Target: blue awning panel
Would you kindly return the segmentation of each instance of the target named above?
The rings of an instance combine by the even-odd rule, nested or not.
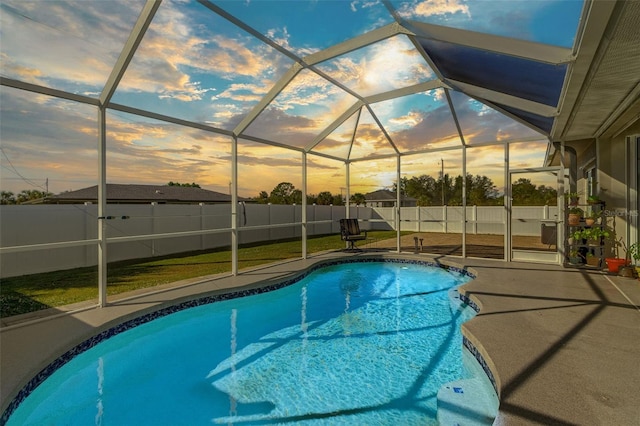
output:
[[[551,106],[557,107],[567,69],[567,64],[556,65],[544,63],[450,43],[434,40],[421,39],[420,43],[445,78],[451,79]]]
[[[547,135],[549,135],[551,131],[553,125],[554,119],[553,117],[546,117],[535,114],[508,106],[502,105],[496,103],[495,105],[501,108],[505,111],[534,126]]]

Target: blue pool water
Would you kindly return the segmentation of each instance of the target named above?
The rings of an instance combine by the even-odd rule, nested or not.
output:
[[[342,264],[320,268],[294,284],[271,292],[208,304],[170,314],[115,335],[73,358],[44,381],[18,406],[9,419],[8,425],[77,424],[115,425],[278,424],[343,424],[392,425],[436,424],[436,394],[444,384],[471,376],[462,361],[462,340],[460,325],[475,313],[470,308],[462,309],[452,290],[470,278],[444,269],[408,263],[371,262]]]

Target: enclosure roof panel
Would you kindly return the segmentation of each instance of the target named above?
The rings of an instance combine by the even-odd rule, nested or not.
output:
[[[547,139],[560,140],[566,135],[603,133],[623,106],[633,104],[638,78],[633,66],[638,57],[638,35],[633,17],[639,15],[637,2],[596,2],[577,0],[516,1],[418,0],[290,1],[268,0],[238,1],[192,0],[81,2],[5,0],[0,4],[1,70],[2,86],[85,104],[92,115],[98,107],[107,108],[110,118],[133,115],[197,129],[199,133],[222,135],[291,150],[295,157],[300,151],[344,161],[413,154],[479,145]],[[3,91],[3,107],[6,112],[19,106],[15,89]],[[63,123],[55,130],[61,141],[74,135],[73,123]],[[178,130],[168,139],[177,147],[183,148]],[[149,135],[127,135],[141,146]],[[7,152],[17,153],[20,149],[2,140]],[[606,48],[616,48],[615,56],[605,57]],[[604,69],[608,78],[595,78]],[[21,117],[17,109],[6,116]],[[113,97],[104,95],[113,87]],[[629,67],[617,67],[621,60]],[[622,79],[616,77],[626,69]]]
[[[417,151],[447,147],[454,145],[461,146],[460,135],[456,127],[444,89],[435,89],[429,91],[401,97],[373,104],[372,109],[400,151],[405,152],[413,150]]]
[[[410,86],[435,79],[435,74],[425,60],[405,35],[397,35],[318,64],[316,68],[322,71],[340,82],[359,95],[364,97]]]
[[[313,141],[315,136],[328,126],[346,109],[356,101],[354,97],[318,74],[308,69],[304,69],[297,74],[259,116],[249,125],[243,134],[260,138],[283,142],[288,145],[301,148]]]
[[[186,7],[178,3],[162,2],[120,83],[111,101],[116,103],[209,125],[230,131],[236,127],[241,120],[262,98],[292,65],[292,60],[198,3]]]
[[[480,87],[551,106],[557,106],[567,70],[566,64],[550,64],[469,47],[433,40],[420,40],[427,54],[434,62],[445,78],[460,81]]]
[[[394,22],[394,19],[382,2],[378,1],[325,1],[252,0],[253,1],[218,1],[212,2],[227,12],[255,29],[269,39],[298,56],[303,57]]]
[[[570,48],[574,43],[583,5],[583,0],[562,0],[538,1],[518,0],[514,1],[494,0],[470,1],[457,0],[447,1],[420,1],[390,0],[400,18],[461,29]]]
[[[143,0],[133,0],[124,2],[46,1],[3,0],[0,4],[1,76],[10,78],[50,88],[94,97],[101,92],[144,5]]]
[[[458,120],[465,143],[469,145],[496,142],[510,142],[534,139],[539,139],[541,135],[539,130],[534,129],[530,123],[525,124],[511,117],[486,103],[481,102],[462,93],[451,91],[450,95],[455,113]]]

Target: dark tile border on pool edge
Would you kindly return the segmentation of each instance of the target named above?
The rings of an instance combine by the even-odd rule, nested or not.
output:
[[[484,357],[468,337],[463,334],[463,345],[474,357],[479,364],[483,370],[485,374],[491,383],[496,394],[499,395],[498,388],[494,374],[492,370],[487,363]]]
[[[5,425],[15,410],[38,386],[56,371],[75,357],[88,350],[105,340],[118,334],[161,317],[187,309],[216,302],[265,293],[289,286],[301,280],[318,269],[325,267],[349,263],[394,263],[415,264],[440,268],[467,276],[473,279],[477,277],[466,269],[427,260],[379,257],[355,257],[322,261],[291,277],[270,285],[232,292],[202,297],[167,307],[158,310],[124,322],[99,333],[77,345],[53,361],[32,378],[18,393],[8,406],[0,418],[0,425]],[[476,358],[487,374],[495,388],[495,381],[482,356],[468,339],[463,336],[463,344]],[[479,308],[471,299],[461,294],[459,298],[477,312]]]

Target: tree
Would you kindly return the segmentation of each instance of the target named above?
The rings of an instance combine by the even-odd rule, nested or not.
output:
[[[293,204],[293,195],[295,190],[295,186],[288,182],[281,182],[272,190],[269,196],[269,201],[273,204]],[[301,201],[301,193],[300,195],[300,203]]]
[[[19,204],[32,200],[41,199],[53,194],[42,191],[34,190],[23,190],[16,196],[16,203]]]
[[[328,191],[323,191],[318,194],[317,199],[317,204],[320,205],[328,205],[333,204],[334,198],[334,196]]]
[[[269,194],[265,191],[261,191],[256,200],[258,204],[265,204],[269,203]]]
[[[360,193],[356,193],[352,195],[351,194],[350,201],[352,204],[361,205],[365,205],[366,201],[364,194]]]
[[[437,180],[428,175],[414,176],[410,178],[403,178],[399,181],[402,194],[417,199],[417,206],[427,206],[447,204],[448,205],[462,205],[463,185],[463,179],[461,175],[452,178],[447,174]],[[468,205],[499,205],[502,201],[496,188],[491,179],[485,176],[467,174],[465,185]]]
[[[432,205],[435,197],[435,180],[430,175],[422,175],[420,176],[414,176],[410,178],[404,177],[400,179],[400,186],[401,194],[409,197],[416,198],[418,206],[427,206]],[[397,186],[395,182],[392,191],[397,192]]]
[[[503,199],[497,189],[492,180],[486,176],[475,175],[471,180],[470,186],[467,186],[467,205],[500,205],[503,203]]]
[[[270,194],[264,191],[262,191],[256,199],[257,203],[288,204],[302,204],[302,191],[295,188],[295,186],[288,182],[283,182],[274,187]],[[344,205],[341,195],[334,195],[328,191],[324,191],[317,195],[307,193],[306,200],[307,205],[317,204],[320,205]]]
[[[537,189],[541,200],[541,205],[557,206],[557,189],[543,185],[539,185]]]
[[[0,204],[3,205],[7,205],[16,204],[16,199],[14,193],[13,193],[9,191],[0,191]]]
[[[493,205],[499,205],[503,202],[497,189],[490,178],[485,176],[467,174],[465,183],[466,201],[467,205],[476,205],[480,206]],[[450,205],[462,205],[463,184],[462,176],[460,175],[455,178],[453,192],[447,204]]]
[[[291,194],[289,201],[290,204],[302,204],[302,191],[298,189],[294,189]]]
[[[512,197],[514,205],[526,206],[557,205],[557,190],[553,188],[541,185],[539,187],[532,183],[530,179],[520,178],[512,184]]]
[[[435,188],[439,191],[440,195],[435,201],[437,205],[462,205],[461,198],[457,199],[455,192],[456,192],[455,185],[455,178],[452,179],[449,174],[445,174],[443,177],[439,178]]]
[[[428,175],[422,175],[420,176],[415,176],[409,179],[406,184],[406,195],[415,198],[418,206],[428,206],[434,204],[436,195],[436,182],[434,178]]]

